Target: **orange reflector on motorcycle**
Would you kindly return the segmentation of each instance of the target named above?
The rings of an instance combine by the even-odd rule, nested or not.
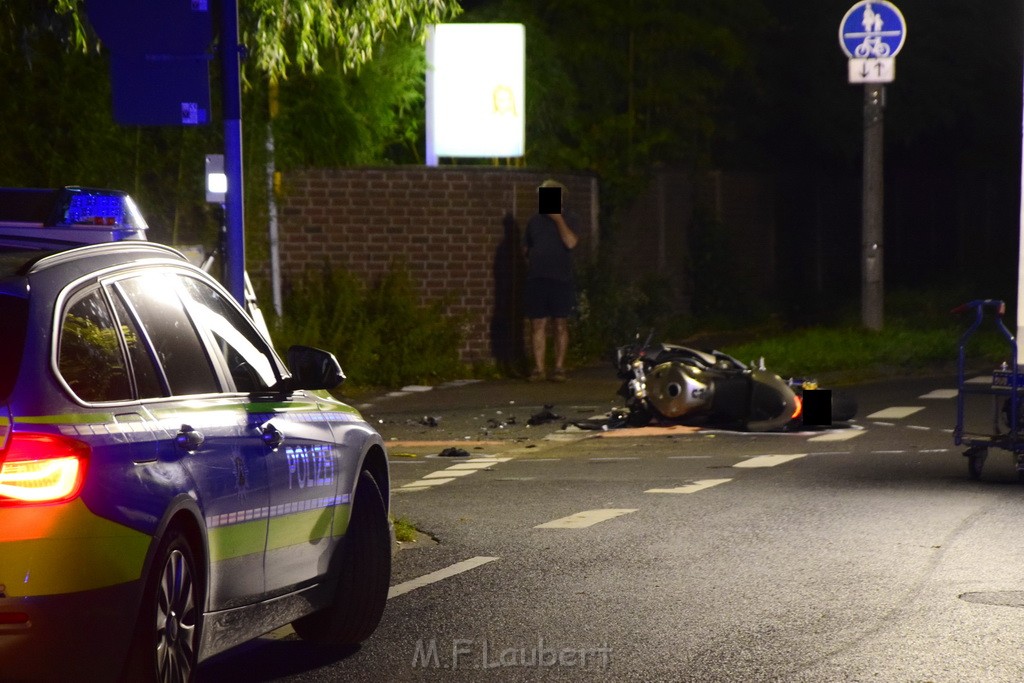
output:
[[[802,396],[798,395],[794,395],[795,403],[795,408],[791,416],[791,419],[797,419],[802,413],[803,407],[803,403]]]
[[[60,435],[27,433],[14,433],[11,437],[7,450],[0,458],[0,504],[37,503],[51,503],[70,501],[78,495],[82,487],[89,448],[86,444]]]

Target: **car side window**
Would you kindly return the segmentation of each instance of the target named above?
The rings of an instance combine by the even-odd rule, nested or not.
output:
[[[162,367],[172,395],[186,395],[221,392],[221,388],[202,343],[186,312],[179,296],[175,278],[163,273],[148,273],[119,281],[118,286],[135,312],[150,341],[158,363]]]
[[[143,335],[121,297],[121,293],[115,290],[109,293],[115,313],[120,323],[123,337],[128,354],[136,384],[137,398],[154,398],[164,396],[164,390],[154,362],[147,349]]]
[[[206,283],[192,277],[181,277],[183,288],[190,300],[188,307],[198,325],[209,333],[214,349],[229,372],[236,391],[249,393],[266,390],[277,382],[274,359],[264,340],[245,316],[221,293]]]
[[[99,287],[95,287],[73,298],[63,316],[59,333],[58,370],[73,392],[81,399],[91,402],[124,401],[133,399],[127,366],[119,336],[117,324]]]

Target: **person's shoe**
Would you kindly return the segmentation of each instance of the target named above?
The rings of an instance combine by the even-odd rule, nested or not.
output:
[[[563,369],[555,369],[551,376],[551,381],[554,382],[559,383],[567,381],[567,375]]]
[[[538,382],[544,379],[544,375],[542,371],[535,369],[530,374],[527,379],[528,382],[533,383]]]

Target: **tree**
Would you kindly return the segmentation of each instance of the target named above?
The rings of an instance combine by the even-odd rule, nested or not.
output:
[[[303,73],[320,71],[325,51],[345,69],[357,68],[372,59],[374,47],[389,33],[399,34],[405,32],[414,37],[423,37],[427,26],[453,19],[462,11],[455,0],[356,0],[341,2],[334,0],[304,0],[297,2],[282,0],[250,0],[240,4],[240,20],[242,28],[242,43],[248,47],[250,68],[273,81],[284,79],[294,68]],[[68,17],[72,24],[74,45],[83,50],[92,49],[97,43],[85,28],[83,0],[51,0],[58,15]]]
[[[527,153],[530,162],[598,171],[603,180],[602,193],[613,203],[629,199],[651,167],[661,164],[697,165],[709,162],[716,140],[731,133],[726,94],[740,81],[749,82],[754,57],[751,38],[766,21],[762,0],[723,0],[708,2],[669,0],[554,0],[542,3],[531,0],[499,0],[467,11],[467,19],[517,21],[527,25]]]
[[[191,128],[120,127],[112,119],[106,56],[88,23],[83,0],[4,0],[0,5],[0,72],[4,73],[0,119],[0,185],[55,186],[70,183],[124,188],[144,206],[155,240],[214,244],[220,219],[202,199],[203,155],[221,148],[221,131],[215,126]],[[423,68],[416,60],[427,24],[448,20],[461,12],[455,0],[358,0],[354,2],[262,0],[242,3],[240,19],[249,56],[246,62],[245,125],[246,177],[261,179],[266,157],[267,108],[271,82],[281,81],[301,96],[303,88],[330,90],[329,82],[344,82],[348,91],[365,96],[359,106],[373,104],[373,113],[358,112],[350,101],[346,115],[365,126],[343,144],[351,152],[364,140],[363,151],[347,162],[368,162],[378,150],[409,143],[409,115],[422,97],[422,88],[409,71]],[[266,188],[261,181],[248,182],[247,209],[251,224],[258,224],[266,210]],[[306,136],[326,138],[332,132],[323,117],[306,116]],[[387,87],[378,88],[353,76],[363,66],[368,77],[379,75]],[[289,151],[284,141],[277,146],[294,163],[310,160]],[[329,84],[312,86],[317,73],[325,76]],[[368,66],[374,52],[383,59],[380,66]],[[263,245],[256,241],[250,254],[258,258]],[[401,88],[392,82],[398,73]]]

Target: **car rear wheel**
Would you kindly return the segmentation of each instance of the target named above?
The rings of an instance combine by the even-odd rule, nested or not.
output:
[[[386,605],[391,573],[391,531],[382,495],[376,481],[368,470],[360,471],[350,523],[340,548],[341,555],[340,570],[335,594],[330,604],[321,610],[293,622],[293,627],[300,637],[313,642],[338,646],[359,644],[371,635],[379,623]]]
[[[162,683],[184,683],[193,680],[196,667],[202,614],[201,586],[198,582],[195,555],[185,534],[179,530],[171,530],[165,537],[157,553],[153,568],[146,582],[141,610],[130,656],[126,679],[133,681],[158,681]]]

